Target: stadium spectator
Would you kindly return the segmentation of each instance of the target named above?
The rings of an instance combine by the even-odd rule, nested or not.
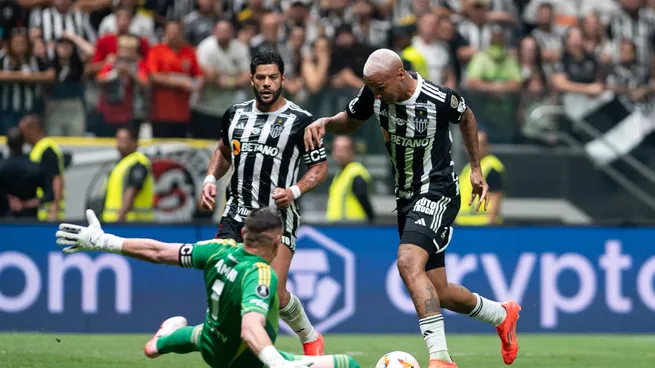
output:
[[[339,171],[333,179],[329,189],[326,218],[330,222],[351,222],[372,221],[375,216],[370,198],[372,186],[372,178],[367,169],[360,163],[355,161],[356,157],[356,149],[354,140],[347,136],[339,136],[334,139],[332,146],[332,157],[339,166]]]
[[[102,217],[103,222],[141,222],[154,220],[153,206],[154,200],[154,182],[151,162],[145,154],[137,151],[138,145],[138,138],[135,131],[121,126],[116,133],[116,146],[120,154],[121,159],[112,170],[107,181],[104,207]]]
[[[457,84],[463,79],[463,67],[461,66],[468,64],[468,63],[476,52],[475,48],[471,46],[469,42],[459,33],[452,19],[447,16],[442,16],[439,18],[436,35],[437,39],[447,44],[448,48],[449,57]]]
[[[491,25],[488,21],[487,17],[489,12],[490,0],[470,0],[465,7],[465,14],[468,16],[460,22],[458,26],[458,31],[476,51],[483,51],[487,49],[491,42]]]
[[[26,26],[24,17],[23,16],[23,9],[18,1],[12,0],[4,1],[0,1],[0,40],[1,40],[11,34],[13,28]]]
[[[84,12],[73,6],[73,0],[52,0],[52,6],[39,10],[33,10],[30,15],[29,27],[39,29],[49,51],[53,51],[56,40],[63,37],[65,31],[79,36],[93,44],[96,42],[96,33],[90,22],[89,14]]]
[[[37,197],[37,188],[42,186],[40,169],[39,165],[31,161],[23,152],[24,138],[17,127],[11,127],[7,133],[7,145],[9,152],[9,157],[0,162],[0,218],[5,216],[37,219],[37,211],[40,201]]]
[[[95,49],[95,52],[87,69],[87,74],[93,76],[102,68],[105,63],[114,60],[116,56],[118,45],[118,36],[125,35],[133,34],[139,37],[139,52],[142,57],[146,57],[149,49],[149,45],[148,40],[137,33],[132,33],[130,29],[133,17],[133,8],[126,6],[121,6],[116,9],[115,13],[116,32],[105,34],[98,39]]]
[[[150,111],[150,116],[153,136],[159,138],[183,138],[187,137],[191,115],[190,105],[191,99],[202,87],[203,83],[202,72],[195,55],[195,50],[184,42],[182,24],[177,20],[169,20],[166,25],[165,34],[166,42],[156,45],[149,51],[146,63],[152,92],[152,101]]]
[[[254,24],[258,24],[262,21],[263,17],[274,10],[274,1],[260,0],[238,0],[233,2],[234,10],[236,13],[235,21],[237,25],[242,25],[247,23]]]
[[[479,104],[477,117],[479,126],[484,130],[486,129],[491,137],[496,141],[511,142],[515,137],[515,130],[519,127],[514,123],[522,84],[521,69],[516,58],[509,50],[509,41],[505,31],[501,26],[497,25],[490,29],[491,34],[490,45],[485,51],[481,51],[476,54],[468,65],[467,70],[467,85],[470,91],[474,93],[469,100],[469,104]]]
[[[153,41],[155,40],[155,25],[153,17],[151,15],[138,11],[137,5],[138,1],[136,0],[119,0],[117,9],[123,9],[129,12],[131,15],[127,32],[143,37],[148,40]],[[103,19],[98,29],[98,36],[101,37],[108,34],[126,33],[124,30],[119,32],[118,13],[115,11]]]
[[[391,31],[391,47],[396,53],[400,55],[405,69],[409,71],[413,71],[417,72],[421,75],[428,75],[427,64],[423,56],[412,44],[413,32],[409,26],[394,26]]]
[[[286,42],[279,38],[279,19],[277,14],[271,12],[263,15],[259,23],[260,33],[251,39],[251,55],[256,55],[258,52],[266,50],[275,50],[281,55],[286,66],[291,67],[291,57],[289,49],[287,47]],[[286,74],[293,74],[293,70],[289,69]]]
[[[320,37],[314,41],[309,54],[304,57],[302,65],[302,76],[306,86],[310,95],[317,95],[327,87],[329,82],[329,73],[331,62],[331,54],[332,54],[330,41],[324,37]]]
[[[388,37],[391,24],[385,20],[374,19],[374,13],[375,9],[372,0],[356,0],[352,7],[354,15],[353,32],[359,42],[362,43],[367,44],[376,48],[387,47],[389,42]]]
[[[605,90],[601,80],[599,64],[595,56],[585,50],[583,42],[582,32],[579,27],[572,27],[567,33],[565,44],[565,49],[561,59],[556,68],[556,72],[553,76],[552,81],[554,86],[559,92],[566,93],[584,94],[593,97],[600,96]]]
[[[203,71],[204,79],[204,85],[198,100],[192,108],[191,123],[190,129],[192,137],[200,139],[219,139],[221,126],[220,122],[223,114],[235,101],[235,94],[250,85],[250,55],[248,46],[234,38],[233,25],[227,21],[219,21],[214,28],[214,34],[203,40],[198,46],[196,53],[198,62]]]
[[[309,45],[321,35],[321,28],[315,18],[311,15],[312,5],[312,0],[288,0],[283,2],[283,9],[286,3],[287,8],[284,14],[284,20],[283,25],[281,28],[283,39],[289,37],[293,28],[296,27],[302,27],[304,31],[306,44]]]
[[[342,88],[359,89],[364,85],[362,71],[366,60],[373,50],[371,47],[365,44],[358,43],[354,35],[350,26],[346,25],[337,30],[330,65],[330,85],[334,88]]]
[[[28,31],[24,28],[14,28],[7,43],[6,52],[0,54],[0,134],[4,135],[10,127],[16,126],[22,117],[31,113],[41,113],[43,109],[43,99],[41,88],[43,84],[52,83],[55,79],[55,71],[47,60],[35,57],[32,52],[32,46],[28,37]]]
[[[108,137],[115,136],[118,129],[124,128],[139,134],[141,123],[147,116],[147,106],[146,102],[148,83],[148,73],[145,62],[139,53],[139,38],[131,35],[121,35],[118,39],[118,48],[116,58],[105,63],[97,76],[97,82],[101,87],[98,109],[102,116],[105,123],[98,133],[99,136]]]
[[[644,0],[619,0],[621,9],[613,15],[608,26],[608,35],[613,41],[613,55],[615,62],[619,57],[621,39],[625,38],[633,40],[637,47],[637,58],[640,63],[650,68],[653,64],[653,41],[655,38],[655,15],[646,9]]]
[[[542,57],[542,53],[537,42],[533,37],[527,36],[521,40],[518,50],[518,60],[521,70],[522,82],[520,102],[517,119],[521,126],[524,122],[528,113],[538,106],[541,106],[548,93],[549,87],[544,69]]]
[[[57,40],[54,51],[54,56],[52,61],[56,74],[56,80],[54,84],[48,86],[45,113],[46,129],[48,136],[84,136],[86,132],[86,113],[84,105],[84,64],[95,52],[94,46],[78,36],[65,32],[63,37]]]
[[[418,33],[412,40],[412,45],[423,57],[426,62],[428,74],[425,77],[438,84],[447,86],[454,89],[456,85],[456,78],[451,64],[449,48],[447,43],[437,38],[438,17],[432,13],[422,14],[418,19],[417,28]]]
[[[331,38],[336,39],[338,35],[338,30],[344,26],[349,25],[352,27],[355,19],[353,10],[349,3],[349,0],[331,0],[328,6],[326,6],[322,9],[321,19],[321,23],[324,29],[325,35]]]
[[[604,63],[610,63],[611,61],[605,50],[607,47],[605,34],[605,30],[601,22],[598,13],[592,12],[585,15],[581,23],[581,28],[583,39],[583,45],[586,52],[594,55],[596,59]]]
[[[612,69],[606,79],[607,87],[616,93],[619,99],[627,108],[631,110],[635,107],[642,109],[647,109],[647,101],[651,100],[655,91],[651,82],[651,70],[637,61],[637,48],[634,42],[628,39],[624,39],[621,43],[621,49],[619,61]]]
[[[184,17],[183,21],[185,40],[195,47],[197,47],[201,42],[215,33],[215,26],[223,15],[223,9],[213,0],[197,0],[197,9],[193,11]],[[234,37],[234,33],[232,30],[230,37]]]
[[[545,70],[550,76],[554,71],[555,65],[560,60],[562,51],[562,44],[560,35],[555,32],[554,27],[554,10],[551,3],[542,3],[537,10],[536,19],[536,28],[531,32],[531,36],[538,42],[541,52],[541,58],[544,63]]]
[[[289,70],[285,77],[285,82],[283,87],[286,92],[295,97],[296,102],[300,102],[306,100],[306,94],[304,90],[304,81],[302,77],[302,62],[304,54],[307,53],[305,45],[305,27],[297,26],[292,28],[289,34],[287,42],[287,47],[290,59]]]

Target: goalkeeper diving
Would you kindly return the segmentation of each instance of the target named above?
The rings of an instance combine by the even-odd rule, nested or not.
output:
[[[123,238],[104,232],[93,210],[86,210],[88,226],[61,223],[56,234],[58,244],[64,246],[63,253],[74,253],[80,251],[99,251],[116,253],[154,263],[173,265],[203,270],[208,304],[208,309],[204,323],[196,326],[188,326],[185,317],[172,317],[163,322],[160,328],[144,347],[145,354],[150,358],[155,358],[163,354],[200,352],[205,362],[211,367],[234,368],[266,367],[273,368],[360,368],[359,364],[349,355],[304,356],[294,355],[277,350],[273,345],[278,333],[278,297],[276,293],[277,277],[270,264],[276,255],[283,231],[283,222],[278,210],[272,207],[253,210],[246,220],[242,233],[244,244],[224,239],[214,239],[193,244],[177,244],[161,242],[151,239]]]

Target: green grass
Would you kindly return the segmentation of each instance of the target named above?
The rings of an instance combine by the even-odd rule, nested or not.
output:
[[[142,348],[150,336],[144,335],[31,334],[16,333],[0,333],[0,368],[116,368],[181,367],[186,368],[205,367],[199,355],[194,353],[186,355],[167,355],[151,361],[143,355]],[[534,335],[524,334],[519,336],[521,347],[518,358],[512,367],[576,368],[655,367],[655,335]],[[372,368],[379,357],[392,350],[402,350],[413,354],[425,365],[426,349],[422,338],[418,335],[326,335],[326,353],[348,353],[353,355],[364,368]],[[460,367],[504,367],[499,351],[499,341],[495,335],[448,335],[448,342],[452,355]],[[294,337],[282,336],[278,344],[279,349],[297,353],[301,350],[299,342]]]

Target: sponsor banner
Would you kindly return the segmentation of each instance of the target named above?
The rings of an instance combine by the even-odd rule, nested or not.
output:
[[[515,299],[524,306],[518,330],[527,332],[655,332],[655,235],[655,229],[639,228],[526,227],[522,228],[456,228],[446,258],[449,281],[458,283],[491,299]],[[26,331],[109,332],[153,332],[163,320],[174,315],[185,315],[192,324],[202,322],[206,308],[202,274],[198,271],[136,261],[112,254],[86,254],[62,255],[54,242],[55,227],[50,225],[0,225],[4,239],[0,255],[0,330]],[[411,299],[397,272],[395,261],[398,237],[393,227],[303,227],[299,228],[296,254],[289,273],[288,289],[300,298],[309,316],[319,331],[365,333],[419,333]],[[107,226],[106,231],[127,237],[151,237],[170,242],[189,242],[212,238],[216,230],[213,226],[181,226]],[[493,332],[492,327],[468,317],[445,312],[449,332]]]

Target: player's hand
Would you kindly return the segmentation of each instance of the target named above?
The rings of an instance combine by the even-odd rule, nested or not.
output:
[[[322,118],[317,120],[311,124],[305,129],[304,136],[305,149],[307,153],[308,152],[320,146],[323,138],[326,132],[325,126],[327,122],[326,118]]]
[[[200,207],[207,210],[212,211],[214,210],[216,194],[217,194],[217,185],[210,182],[206,182],[202,188],[202,195]]]
[[[470,178],[472,186],[472,193],[471,197],[469,201],[469,207],[473,204],[476,198],[479,197],[476,207],[476,211],[479,211],[482,203],[484,202],[484,210],[487,211],[488,205],[488,185],[485,180],[483,176],[480,168],[471,170]]]
[[[295,199],[293,192],[287,188],[276,188],[274,192],[272,197],[275,201],[276,206],[280,209],[284,209],[288,208]]]
[[[86,216],[89,226],[83,226],[65,223],[60,224],[59,229],[56,233],[57,240],[57,244],[64,246],[63,252],[68,254],[86,250],[103,250],[105,249],[109,234],[105,234],[101,227],[100,223],[93,210],[87,209]]]

